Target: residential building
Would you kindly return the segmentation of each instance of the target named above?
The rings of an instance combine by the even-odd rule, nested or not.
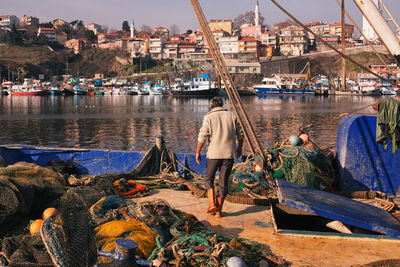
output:
[[[340,36],[331,34],[323,34],[325,35],[320,35],[321,39],[330,44],[334,45],[339,43],[340,41]],[[323,45],[323,43],[319,40],[316,41],[317,46]]]
[[[147,53],[148,49],[147,40],[133,39],[127,43],[127,50],[132,54],[130,55],[134,58],[139,57],[145,57]]]
[[[95,34],[102,33],[104,32],[101,25],[94,23],[89,23],[91,24],[87,24],[86,23],[85,28],[94,32]]]
[[[370,70],[377,74],[386,76],[387,77],[394,75],[398,77],[400,76],[400,69],[398,65],[396,64],[392,64],[388,65],[370,65]]]
[[[219,47],[220,51],[224,57],[229,58],[234,58],[239,52],[239,43],[238,36],[225,36],[223,37],[217,38],[216,41]]]
[[[280,37],[280,51],[283,55],[288,56],[299,56],[303,54],[308,48],[308,40],[306,31],[302,28],[294,25],[288,27],[281,30]]]
[[[252,37],[256,38],[260,37],[261,34],[266,31],[266,29],[265,25],[257,25],[245,24],[240,27],[241,31],[241,36],[244,37]]]
[[[249,62],[251,63],[244,62],[234,61],[230,61],[226,63],[227,68],[229,73],[238,74],[260,74],[261,72],[261,64],[258,62]]]
[[[341,36],[342,30],[342,28],[341,23],[330,24],[330,34]],[[354,34],[354,25],[350,24],[345,24],[345,38],[348,39],[352,38],[353,32]]]
[[[120,38],[121,38],[121,34],[115,33],[102,33],[98,34],[98,42],[99,44],[104,43],[110,43]]]
[[[185,57],[185,55],[189,54],[197,52],[196,51],[196,44],[192,43],[180,43],[178,46],[178,57]]]
[[[232,20],[212,20],[208,23],[211,30],[212,31],[218,30],[222,30],[226,32],[230,35],[232,35],[233,25]]]
[[[51,22],[55,28],[57,28],[64,25],[70,25],[70,23],[68,23],[68,22],[61,19],[56,19],[52,21]]]
[[[263,32],[259,37],[259,39],[261,43],[262,44],[271,46],[275,48],[276,46],[277,38],[277,34],[271,31],[267,31],[269,32]]]
[[[90,42],[85,38],[81,38],[77,39],[72,39],[65,42],[64,46],[70,49],[73,49],[75,54],[77,54],[81,52],[81,50],[86,48],[90,47]]]
[[[256,59],[259,57],[260,51],[260,41],[257,40],[253,38],[244,38],[240,40],[239,41],[239,54],[243,54],[241,58]]]
[[[307,27],[308,25],[309,29],[315,33],[320,36],[330,34],[330,30],[331,28],[329,24],[324,23],[320,21],[316,22],[313,22],[306,25]],[[312,45],[316,44],[315,36],[312,34],[308,32],[308,38],[310,42],[311,46]]]
[[[166,39],[170,38],[169,37],[169,30],[166,28],[162,27],[158,27],[153,29],[153,34],[163,38]]]
[[[162,37],[150,37],[149,44],[149,52],[152,58],[157,59],[162,59],[163,53],[162,55],[162,51],[165,41],[166,43],[166,39]]]
[[[37,36],[42,35],[46,36],[50,42],[54,42],[57,41],[56,36],[56,29],[54,28],[45,28],[39,27]]]
[[[199,31],[195,33],[195,42],[198,47],[204,46],[205,44],[206,43],[204,34],[201,32]]]
[[[165,43],[163,49],[163,58],[169,58],[173,59],[178,58],[178,47],[180,42],[175,40],[172,40]]]
[[[13,25],[17,27],[19,24],[19,18],[14,15],[2,15],[4,16],[0,16],[0,27],[6,27],[11,28]]]
[[[23,27],[28,26],[32,26],[36,27],[39,26],[39,19],[35,17],[25,15],[21,17],[19,22],[19,26]]]
[[[269,45],[261,44],[260,47],[260,53],[259,57],[261,58],[261,57],[265,58],[269,58],[273,56],[274,49],[275,48]]]
[[[64,32],[56,32],[56,41],[61,44],[64,45],[67,40],[67,34]]]
[[[214,65],[212,55],[208,53],[189,53],[191,54],[187,54],[182,58],[178,58],[174,59],[174,65],[184,66],[189,65],[187,66],[192,67],[196,68],[197,67],[210,66]]]

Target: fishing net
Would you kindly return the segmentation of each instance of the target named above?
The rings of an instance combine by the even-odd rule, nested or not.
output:
[[[102,210],[101,214],[107,214],[108,222],[104,222],[95,228],[97,241],[101,250],[112,252],[115,247],[115,241],[119,238],[130,238],[138,243],[137,257],[147,257],[148,262],[157,259],[178,266],[219,266],[225,263],[232,256],[240,257],[250,266],[255,266],[261,261],[265,261],[272,266],[287,264],[282,259],[273,255],[271,251],[255,242],[243,239],[227,238],[212,231],[201,223],[192,215],[174,209],[166,202],[162,200],[157,200],[149,202],[136,203],[131,201],[119,201],[117,196],[110,196],[103,199],[90,208],[93,210]],[[99,211],[93,220],[98,220]],[[109,260],[102,259],[106,262],[112,262]],[[109,216],[114,213],[115,218]]]
[[[53,205],[61,195],[65,193],[64,178],[59,174],[53,171],[34,164],[21,162],[11,166],[0,168],[0,236],[11,232],[9,231],[22,222],[28,216],[36,216],[43,211],[43,207],[47,207]]]
[[[313,188],[324,190],[331,191],[335,181],[335,173],[332,164],[320,150],[306,147],[296,146],[278,146],[280,147],[267,148],[266,152],[270,155],[271,171],[273,178],[281,179]]]

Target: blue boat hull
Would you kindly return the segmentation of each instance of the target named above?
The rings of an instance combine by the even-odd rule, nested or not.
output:
[[[98,175],[106,173],[128,172],[134,169],[140,162],[145,154],[145,152],[123,151],[98,150],[94,149],[55,148],[30,146],[18,144],[4,145],[0,146],[0,155],[8,166],[17,162],[22,161],[33,163],[42,166],[48,165],[49,161],[56,159],[62,159],[74,162],[78,169],[81,175]],[[176,154],[176,159],[189,168],[194,171],[204,175],[206,164],[204,156],[200,166],[196,163],[194,154]],[[178,171],[183,173],[183,169],[180,165]]]
[[[315,95],[315,90],[310,90],[306,89],[304,90],[300,89],[296,89],[292,90],[287,89],[268,88],[258,87],[254,87],[254,91],[255,90],[257,95]]]
[[[376,143],[376,126],[377,120],[376,116],[370,116],[355,114],[350,114],[342,119],[338,126],[336,166],[336,170],[340,183],[340,190],[345,191],[370,190],[380,191],[385,193],[390,196],[400,196],[400,150],[395,154],[392,153],[392,145],[388,141],[388,148],[385,150],[383,145]]]

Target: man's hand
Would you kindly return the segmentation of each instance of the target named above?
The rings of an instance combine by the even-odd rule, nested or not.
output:
[[[244,139],[238,139],[238,145],[236,151],[236,158],[239,158],[242,154],[242,150]]]
[[[199,166],[200,164],[201,158],[201,154],[200,153],[196,153],[196,161]]]
[[[201,155],[200,153],[202,148],[204,144],[204,143],[199,142],[197,143],[196,154],[196,161],[199,166],[200,164],[201,159]]]

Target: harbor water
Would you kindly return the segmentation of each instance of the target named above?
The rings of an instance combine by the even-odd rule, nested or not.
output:
[[[175,152],[184,153],[195,153],[198,132],[201,126],[203,117],[209,110],[208,104],[209,100],[201,98],[177,98],[158,96],[126,96],[113,95],[105,96],[0,96],[0,144],[7,144],[16,143],[43,146],[72,147],[117,150],[127,150],[144,151],[151,147],[158,136],[163,136],[167,142],[167,146]],[[343,113],[352,111],[374,103],[377,99],[373,97],[359,96],[273,96],[269,97],[247,96],[242,98],[243,105],[263,146],[270,146],[285,139],[291,135],[296,134],[299,128],[325,120]],[[338,120],[332,120],[316,126],[307,131],[313,141],[322,147],[328,147],[336,142]],[[373,113],[372,107],[368,107],[357,113]],[[229,102],[226,98],[226,106],[230,108]]]

